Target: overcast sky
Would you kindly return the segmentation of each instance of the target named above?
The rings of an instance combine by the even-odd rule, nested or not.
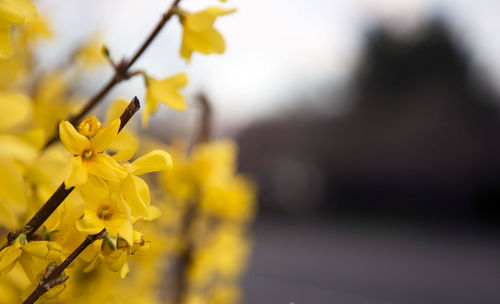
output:
[[[446,18],[452,26],[457,36],[464,40],[476,63],[488,72],[494,83],[500,84],[500,40],[498,34],[500,27],[500,0],[490,0],[296,0],[230,0],[225,3],[203,0],[182,0],[182,8],[200,10],[210,5],[221,5],[239,10],[236,14],[222,17],[215,24],[226,39],[227,50],[224,55],[206,56],[195,54],[189,66],[178,56],[181,34],[180,24],[176,19],[168,25],[148,51],[137,64],[159,78],[182,71],[187,71],[191,81],[185,93],[189,96],[201,90],[207,92],[216,105],[220,118],[229,124],[244,123],[288,107],[294,96],[312,96],[327,85],[340,84],[347,79],[356,63],[366,30],[380,20],[393,24],[402,31],[410,30],[426,17],[436,15]],[[113,55],[130,55],[146,36],[170,2],[163,0],[38,0],[40,11],[50,17],[58,38],[51,44],[48,60],[53,60],[66,48],[94,32],[100,30]],[[141,82],[137,80],[114,91],[114,96],[143,95]]]

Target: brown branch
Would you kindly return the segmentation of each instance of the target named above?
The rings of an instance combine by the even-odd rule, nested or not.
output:
[[[23,228],[22,231],[26,232],[27,239],[31,240],[37,230],[59,206],[74,189],[73,187],[66,189],[64,182],[63,182],[46,202],[29,221]],[[121,122],[118,133],[127,123],[130,119],[140,108],[140,103],[137,97],[133,97],[131,101],[120,117]],[[7,237],[7,242],[0,249],[1,250],[9,246],[11,242],[17,238],[20,232],[18,231],[9,233]]]
[[[106,233],[105,228],[97,234],[93,235],[89,235],[60,265],[53,269],[47,270],[47,272],[42,278],[38,286],[22,304],[32,304],[36,302],[44,293],[48,291],[53,287],[57,285],[65,282],[68,278],[67,276],[61,276],[64,270],[90,245],[97,240],[104,237]]]
[[[131,67],[139,58],[149,46],[161,30],[170,19],[174,15],[178,5],[181,0],[175,0],[164,14],[156,26],[130,60],[122,59],[118,64],[114,65],[115,72],[111,79],[92,97],[89,100],[80,112],[69,120],[75,126],[102,98],[108,94],[115,85],[136,75],[139,75],[136,73],[130,73],[129,70]],[[57,129],[54,135],[48,140],[42,149],[44,149],[53,144],[58,140],[59,135]]]

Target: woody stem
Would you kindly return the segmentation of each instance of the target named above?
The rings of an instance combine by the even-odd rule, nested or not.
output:
[[[66,268],[90,245],[97,240],[104,237],[106,233],[106,229],[104,229],[97,234],[93,235],[89,235],[61,264],[51,271],[44,276],[37,287],[23,303],[24,304],[32,304],[36,302],[42,295],[53,287],[66,281],[69,277],[62,277],[61,275]]]

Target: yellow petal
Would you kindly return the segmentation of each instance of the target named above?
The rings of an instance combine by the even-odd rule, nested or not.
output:
[[[31,255],[27,254],[22,254],[18,259],[18,261],[24,272],[26,276],[32,283],[37,284],[34,282],[38,279],[35,276],[34,272],[35,272],[34,266],[38,266],[37,265],[33,265],[33,258]]]
[[[96,258],[92,260],[93,261],[82,270],[84,271],[82,272],[87,273],[93,270],[100,264],[101,260],[99,257],[96,257]]]
[[[116,137],[112,144],[107,148],[111,151],[119,151],[112,156],[116,160],[122,162],[128,161],[129,159],[133,157],[138,146],[138,141],[135,136],[131,133],[124,130],[122,130]]]
[[[13,1],[0,1],[0,20],[8,23],[15,24],[20,24],[26,21],[26,19],[33,18],[36,14],[36,10],[35,5],[31,4],[29,0],[17,0]]]
[[[54,299],[58,298],[60,294],[64,291],[66,287],[66,283],[62,283],[54,286],[48,291],[45,293],[43,297],[48,300]]]
[[[160,217],[162,213],[159,208],[153,205],[149,205],[148,208],[148,210],[149,216],[144,218],[144,220],[151,221]]]
[[[23,94],[17,93],[8,93],[2,92],[0,95],[0,104],[2,104],[2,111],[0,111],[0,130],[6,130],[20,124],[28,119],[32,111],[32,105],[29,97]]]
[[[80,155],[85,149],[89,147],[90,143],[88,139],[83,135],[77,132],[75,128],[69,121],[64,121],[59,124],[59,131],[61,140],[66,148],[69,152],[75,155]]]
[[[79,187],[80,194],[86,203],[87,208],[93,211],[97,211],[98,208],[101,202],[109,199],[109,188],[107,184],[101,179],[95,176],[90,175],[87,182],[83,185]]]
[[[180,89],[186,86],[188,82],[188,78],[186,73],[179,73],[167,78],[166,78],[159,82],[166,83],[168,83],[168,85],[173,87],[177,89]]]
[[[138,177],[130,175],[122,182],[122,193],[124,196],[125,200],[130,208],[132,213],[134,217],[141,217],[145,218],[149,217],[149,212],[148,207],[150,203],[150,196],[149,189],[147,185],[143,180]]]
[[[193,52],[193,48],[190,45],[186,43],[186,35],[190,36],[190,32],[185,30],[183,32],[183,36],[181,48],[180,53],[181,57],[185,58],[189,64]]]
[[[202,31],[212,26],[218,16],[234,13],[237,9],[229,9],[227,10],[222,8],[216,7],[210,7],[202,11],[192,14],[187,14],[185,20],[184,27],[188,27],[194,31]]]
[[[109,264],[108,265],[110,270],[114,272],[120,271],[126,261],[127,256],[125,253],[124,255],[122,251],[116,251],[111,255],[109,256],[108,260]]]
[[[48,254],[48,250],[47,241],[34,241],[28,243],[24,245],[23,250],[27,253],[34,256],[39,258],[43,258]]]
[[[104,221],[105,227],[108,232],[111,236],[118,237],[118,236],[126,240],[129,245],[133,245],[133,228],[130,219],[126,219],[118,217],[114,217],[110,220]]]
[[[114,140],[117,135],[120,124],[120,119],[114,119],[110,125],[98,131],[96,135],[92,138],[91,142],[91,146],[93,147],[96,152],[101,152],[108,148]]]
[[[87,182],[88,178],[88,169],[86,165],[82,160],[81,156],[74,156],[70,161],[69,165],[69,169],[65,181],[66,190],[74,186],[79,186]]]
[[[96,213],[91,211],[92,210],[85,209],[84,212],[84,216],[76,222],[76,226],[77,230],[83,233],[88,234],[96,234],[100,232],[101,230],[105,228],[105,227],[102,221],[97,217]]]
[[[225,44],[224,40],[222,36],[218,31],[213,28],[209,28],[200,32],[193,32],[189,31],[184,35],[184,39],[183,43],[185,43],[191,48],[201,53],[206,54],[210,54],[215,53],[220,54],[225,51]]]
[[[20,161],[27,162],[32,161],[38,155],[36,148],[26,142],[22,140],[18,137],[13,135],[0,135],[0,157],[6,157],[13,158]]]
[[[56,242],[42,241],[31,241],[23,246],[23,251],[35,257],[43,259],[54,260],[62,257],[62,249],[60,245]]]
[[[37,149],[41,149],[44,145],[46,141],[46,131],[41,127],[36,127],[29,130],[22,135],[22,139],[27,142],[31,145],[35,147]]]
[[[129,103],[129,102],[123,99],[116,99],[111,105],[106,112],[105,121],[106,124],[110,124],[113,120],[119,118],[124,111],[127,107]]]
[[[89,173],[102,178],[106,180],[113,181],[117,182],[122,180],[128,175],[124,168],[117,163],[112,157],[104,153],[100,153],[95,155],[93,159],[87,162],[88,170]]]
[[[18,212],[25,212],[27,204],[27,189],[24,188],[24,184],[22,174],[16,166],[13,160],[10,161],[6,158],[0,158],[0,197],[4,200],[0,204],[4,204],[10,207],[9,209],[15,210]]]
[[[128,274],[130,269],[129,270],[129,266],[127,262],[125,262],[120,271],[120,276],[123,280],[124,279],[126,278]]]
[[[156,101],[160,101],[175,110],[182,111],[186,109],[187,105],[183,95],[178,91],[177,83],[170,83],[170,78],[159,81],[152,80],[149,86],[148,90],[150,90],[152,98]],[[173,79],[176,81],[178,79]]]
[[[13,49],[12,44],[10,38],[10,24],[0,23],[0,58],[5,59],[11,57],[13,53]]]
[[[172,168],[172,159],[170,155],[166,152],[162,150],[154,150],[140,157],[130,164],[127,168],[129,173],[135,175],[139,175],[151,172],[163,171]]]
[[[2,272],[8,268],[12,266],[12,265],[18,258],[21,254],[22,253],[22,249],[11,245],[0,252],[0,272]]]

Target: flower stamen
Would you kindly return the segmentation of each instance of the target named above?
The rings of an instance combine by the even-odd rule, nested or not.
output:
[[[113,214],[111,206],[106,205],[100,207],[97,212],[97,216],[102,220],[107,220],[111,219]]]
[[[85,160],[89,160],[93,158],[96,154],[93,150],[89,149],[87,149],[83,151],[81,155],[84,161]]]

